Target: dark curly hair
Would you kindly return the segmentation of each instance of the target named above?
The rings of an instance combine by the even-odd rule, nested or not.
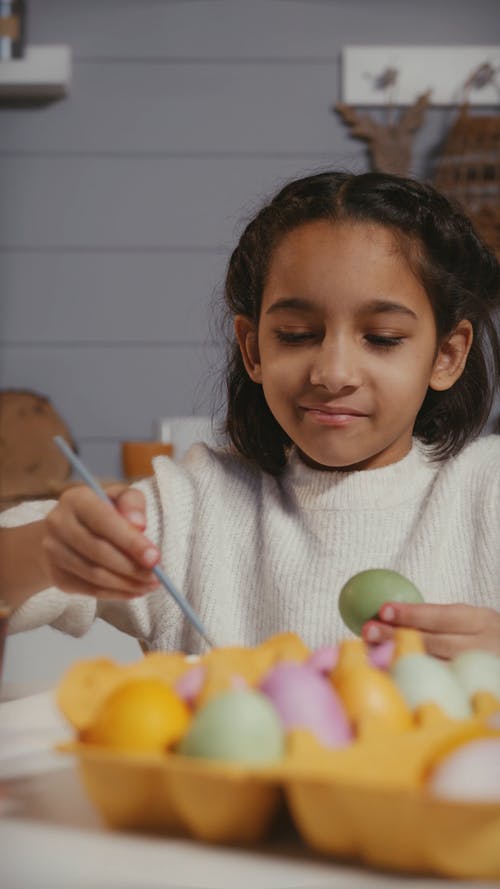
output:
[[[500,376],[500,343],[493,316],[500,305],[500,267],[494,255],[481,240],[463,212],[432,187],[414,180],[377,172],[360,174],[326,171],[288,183],[248,224],[230,258],[224,290],[226,311],[231,315],[242,314],[258,324],[263,291],[273,251],[285,234],[305,223],[318,220],[367,222],[379,224],[393,231],[403,254],[425,289],[434,312],[438,341],[450,334],[462,319],[469,319],[473,328],[473,341],[464,371],[458,381],[448,390],[440,392],[429,389],[415,421],[414,435],[431,446],[433,459],[442,460],[458,453],[466,442],[478,434],[488,417]],[[250,379],[245,369],[238,346],[233,337],[228,358],[226,432],[237,451],[271,474],[278,475],[286,463],[290,440],[269,409],[261,386]]]

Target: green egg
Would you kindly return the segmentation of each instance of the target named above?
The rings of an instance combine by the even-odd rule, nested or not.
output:
[[[267,697],[260,692],[252,690],[233,690],[223,693],[209,701],[195,714],[189,730],[178,746],[178,753],[189,756],[255,764],[267,762],[282,758],[284,754],[284,730],[277,712]]]
[[[340,593],[338,606],[342,618],[347,627],[357,635],[361,635],[362,627],[366,621],[375,618],[384,602],[397,601],[415,603],[424,602],[423,597],[413,583],[397,572],[386,569],[369,569],[352,576],[343,587]]]

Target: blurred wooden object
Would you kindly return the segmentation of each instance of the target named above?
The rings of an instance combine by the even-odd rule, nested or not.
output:
[[[152,464],[152,459],[157,456],[167,456],[171,457],[173,453],[173,448],[172,443],[156,441],[125,441],[121,443],[121,458],[123,475],[128,482],[132,482],[152,475],[154,471]]]
[[[70,478],[71,470],[69,463],[53,443],[53,436],[60,435],[74,448],[74,442],[68,427],[56,411],[47,397],[27,390],[0,390],[0,510],[28,499],[40,499],[58,495]]]

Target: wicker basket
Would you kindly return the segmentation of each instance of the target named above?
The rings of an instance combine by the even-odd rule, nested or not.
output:
[[[463,104],[456,119],[449,132],[436,167],[435,182],[437,188],[449,197],[459,201],[488,245],[500,255],[500,115],[471,115],[468,104]]]

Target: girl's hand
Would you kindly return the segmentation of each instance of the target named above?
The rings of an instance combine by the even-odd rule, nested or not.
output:
[[[45,518],[42,545],[47,571],[52,583],[66,592],[84,593],[101,598],[127,598],[142,595],[157,588],[160,583],[150,569],[159,562],[160,555],[157,548],[141,534],[145,527],[145,502],[142,492],[121,485],[108,488],[106,493],[114,501],[115,507],[103,501],[88,487],[78,485],[65,491],[57,504]]]
[[[459,604],[415,604],[396,602],[390,602],[383,605],[376,620],[367,621],[363,627],[363,637],[366,642],[377,643],[392,638],[396,627],[404,627],[415,628],[421,632],[427,653],[443,659],[451,659],[463,651],[473,649],[484,649],[500,655],[500,612],[490,608]]]

